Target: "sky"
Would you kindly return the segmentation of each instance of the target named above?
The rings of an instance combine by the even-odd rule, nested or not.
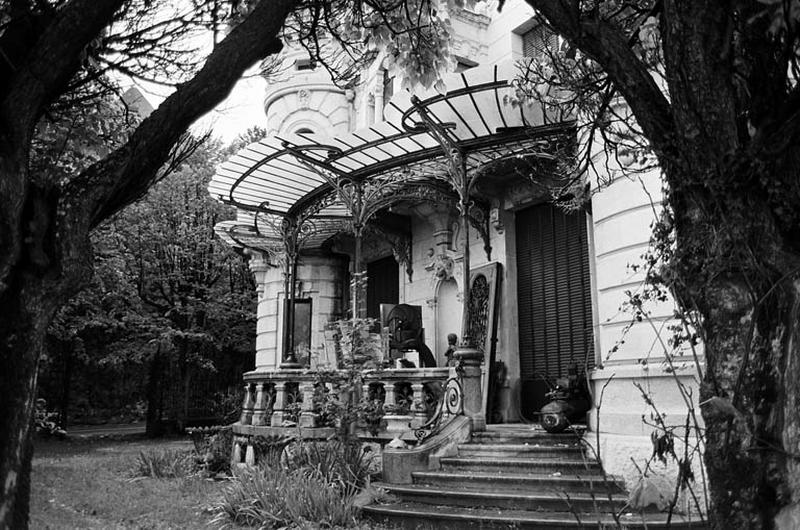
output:
[[[266,82],[262,77],[257,75],[257,69],[254,75],[247,76],[237,83],[228,98],[194,125],[200,132],[211,128],[213,135],[228,143],[249,128],[255,125],[266,126],[266,117],[263,108],[263,104]]]
[[[266,85],[266,81],[259,74],[257,65],[246,73],[244,77],[236,84],[228,97],[213,110],[200,119],[192,126],[192,130],[199,134],[211,129],[212,135],[220,139],[225,143],[229,143],[250,127],[255,125],[266,126],[266,118],[263,107],[263,102]],[[150,104],[155,108],[167,97],[172,90],[162,86],[139,81],[128,84],[138,88]]]

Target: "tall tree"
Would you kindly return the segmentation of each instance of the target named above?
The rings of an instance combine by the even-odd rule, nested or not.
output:
[[[685,315],[693,317],[704,344],[706,363],[700,398],[706,430],[705,456],[711,499],[711,520],[716,528],[794,528],[800,520],[800,465],[796,440],[800,422],[800,209],[800,88],[799,84],[800,4],[796,1],[719,1],[685,0],[627,1],[527,0],[556,32],[566,39],[568,46],[552,53],[547,65],[533,65],[529,94],[556,108],[568,102],[591,133],[621,151],[633,149],[639,160],[654,159],[667,183],[665,214],[654,230],[654,252],[649,281],[668,287]],[[548,90],[541,82],[558,85],[566,91]],[[582,168],[591,167],[590,144]]]
[[[207,143],[196,150],[177,171],[155,186],[144,199],[127,208],[112,220],[113,245],[124,260],[128,282],[136,286],[137,295],[146,310],[144,314],[157,337],[157,348],[151,359],[150,378],[161,381],[162,372],[170,363],[178,367],[179,377],[166,383],[171,386],[179,385],[182,404],[173,411],[180,423],[187,419],[192,379],[198,371],[216,369],[214,361],[224,349],[228,354],[235,350],[253,351],[255,315],[255,291],[251,276],[244,260],[215,236],[213,229],[216,223],[232,215],[230,209],[213,200],[207,192],[207,185],[220,158],[221,149],[216,145]],[[152,393],[148,398],[149,420],[156,400]],[[148,431],[154,423],[148,420]]]

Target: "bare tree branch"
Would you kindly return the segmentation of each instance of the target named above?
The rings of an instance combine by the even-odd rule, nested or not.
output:
[[[600,65],[631,107],[636,116],[638,122],[656,152],[667,153],[673,150],[674,133],[671,106],[644,63],[633,52],[624,33],[609,22],[599,17],[582,17],[577,2],[573,3],[566,0],[525,0],[541,14],[552,27],[572,44],[579,48]]]

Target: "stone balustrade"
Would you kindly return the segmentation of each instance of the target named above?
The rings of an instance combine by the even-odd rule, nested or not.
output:
[[[379,403],[383,410],[383,418],[379,430],[385,435],[403,430],[409,432],[423,424],[431,417],[444,395],[444,387],[449,378],[455,376],[452,368],[367,369],[360,374],[361,385],[360,396],[350,395],[350,391],[342,389],[348,381],[348,372],[344,370],[318,372],[301,369],[283,369],[271,371],[255,371],[244,374],[245,394],[242,413],[238,425],[258,427],[288,427],[319,428],[320,413],[327,392],[340,392],[339,401],[348,399]]]

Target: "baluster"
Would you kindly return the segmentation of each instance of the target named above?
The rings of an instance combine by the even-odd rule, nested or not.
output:
[[[313,403],[315,387],[312,381],[302,381],[299,386],[299,390],[302,396],[301,413],[299,418],[301,427],[316,427],[319,415],[314,412],[314,403]]]
[[[252,386],[249,382],[244,385],[245,391],[242,412],[240,419],[240,423],[243,425],[247,425],[251,424],[252,419],[253,415],[254,399],[252,391]]]
[[[250,441],[248,442],[245,454],[245,464],[250,465],[255,465],[255,451],[254,447]]]
[[[271,426],[276,427],[282,426],[285,416],[285,407],[287,402],[286,387],[286,382],[275,382],[275,398],[273,406],[273,411],[271,417]]]
[[[420,382],[415,382],[411,384],[412,394],[412,404],[411,409],[413,417],[413,425],[416,427],[425,423],[427,418],[426,415],[426,410],[424,390],[424,385]]]
[[[241,441],[234,438],[232,455],[231,459],[233,464],[242,464],[242,454]]]
[[[266,421],[267,407],[267,402],[268,396],[266,391],[265,393],[265,384],[260,382],[255,385],[255,399],[251,424],[258,426],[265,425]]]
[[[391,381],[383,381],[383,385],[385,393],[384,405],[384,409],[387,414],[396,414],[396,391],[394,383]]]

